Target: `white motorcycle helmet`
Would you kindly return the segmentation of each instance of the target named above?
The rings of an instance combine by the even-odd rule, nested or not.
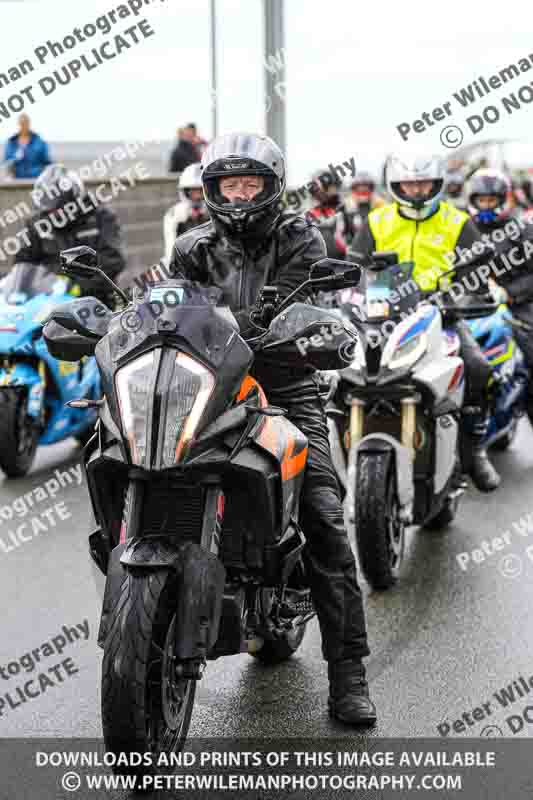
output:
[[[439,157],[432,155],[425,156],[421,155],[394,154],[389,157],[386,167],[386,178],[387,188],[391,196],[399,205],[402,214],[410,219],[421,220],[428,218],[436,209],[443,193],[445,180],[444,164]],[[400,183],[415,181],[432,181],[432,188],[428,194],[411,197],[402,192]]]
[[[196,189],[202,192],[203,196],[203,187],[201,169],[201,163],[197,162],[190,165],[184,169],[178,179],[178,195],[184,197],[191,202],[191,190]],[[203,197],[199,203],[204,204]]]

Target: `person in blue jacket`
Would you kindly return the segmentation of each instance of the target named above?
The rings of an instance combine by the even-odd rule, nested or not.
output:
[[[4,162],[10,162],[10,172],[15,178],[26,179],[32,179],[38,177],[45,167],[52,163],[47,143],[36,133],[30,129],[30,120],[27,114],[22,113],[18,118],[19,132],[8,139],[5,147]]]

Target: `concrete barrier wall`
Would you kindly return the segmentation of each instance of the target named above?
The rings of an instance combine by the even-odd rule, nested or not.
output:
[[[115,189],[116,197],[109,205],[117,214],[122,227],[128,267],[128,278],[133,277],[158,262],[164,252],[163,241],[163,217],[165,212],[176,200],[176,175],[138,180],[134,186],[123,185],[128,189],[119,192]],[[13,253],[17,246],[17,241],[12,237],[27,225],[31,207],[30,191],[33,183],[25,181],[0,182],[0,274],[4,274],[14,261]],[[110,188],[109,180],[85,180],[88,189],[104,184]],[[108,188],[106,194],[110,194],[112,190]]]

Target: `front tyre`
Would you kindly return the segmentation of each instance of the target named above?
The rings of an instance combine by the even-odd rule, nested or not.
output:
[[[405,524],[400,520],[393,459],[390,453],[360,453],[356,475],[355,498],[355,520],[356,542],[360,567],[367,581],[374,590],[383,590],[388,588],[397,581],[404,550]]]
[[[153,766],[157,765],[158,754],[177,752],[182,749],[188,732],[194,701],[196,680],[176,678],[173,653],[175,610],[175,600],[178,588],[176,573],[171,570],[150,571],[140,569],[126,573],[120,597],[105,641],[102,674],[102,723],[106,749],[117,754],[121,752],[151,752]],[[141,765],[137,767],[119,766],[114,767],[116,773],[137,774],[150,773],[151,767]],[[155,771],[164,772],[164,768],[158,767]]]
[[[0,467],[8,477],[12,478],[25,476],[30,469],[34,460],[40,435],[39,427],[33,418],[28,415],[26,409],[26,393],[10,388],[0,389]]]

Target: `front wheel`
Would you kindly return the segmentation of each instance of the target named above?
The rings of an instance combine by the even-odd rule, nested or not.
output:
[[[34,460],[40,435],[39,428],[34,419],[27,414],[26,407],[26,396],[24,392],[17,391],[11,388],[0,389],[0,467],[8,477],[12,478],[25,476],[30,469]]]
[[[175,599],[178,591],[176,572],[170,570],[150,571],[140,569],[126,573],[118,603],[105,640],[102,673],[102,723],[106,749],[117,754],[121,752],[152,752],[152,764],[157,764],[157,754],[179,752],[183,747],[188,732],[195,696],[196,680],[176,677],[174,650]],[[150,768],[142,765],[138,767],[115,767],[116,772],[138,774],[150,772]]]
[[[387,589],[397,581],[404,550],[405,523],[400,519],[393,460],[390,453],[362,453],[357,467],[355,493],[355,521],[356,541],[360,567],[366,579],[372,588],[378,590]]]

